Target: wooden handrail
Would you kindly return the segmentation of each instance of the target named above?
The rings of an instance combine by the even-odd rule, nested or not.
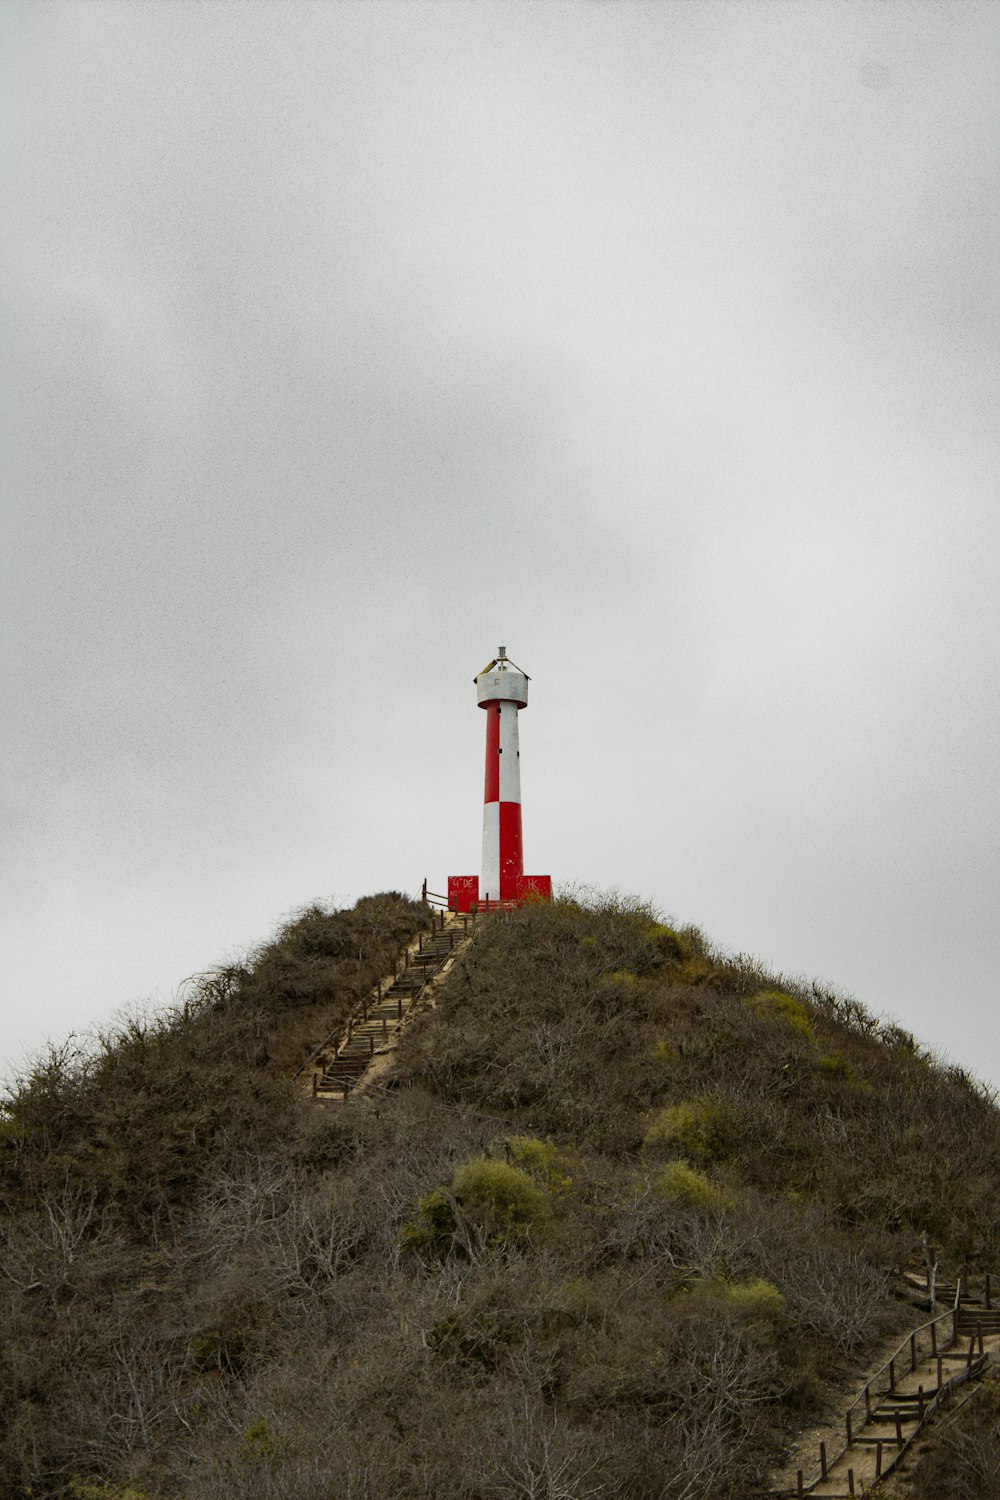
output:
[[[315,1064],[320,1055],[334,1042],[333,1060],[337,1060],[340,1050],[340,1040],[344,1033],[344,1023],[340,1023],[319,1044],[293,1075],[293,1080],[300,1077]],[[393,981],[396,977],[400,958],[406,956],[413,940],[412,939],[398,949],[393,960]],[[383,980],[380,978],[372,988],[377,991],[379,1000],[381,1000]],[[354,1015],[347,1020],[348,1033],[353,1025]],[[367,1009],[367,998],[363,1003]]]
[[[432,909],[430,913],[430,928],[420,932],[402,948],[394,961],[392,984],[398,983],[406,975],[404,988],[410,990],[404,1004],[402,989],[396,996],[396,1015],[390,1022],[382,1016],[383,1045],[387,1040],[390,1023],[394,1033],[403,1024],[405,1017],[420,1000],[428,984],[454,957],[456,935],[461,942],[469,933],[468,916],[462,915],[462,933],[457,933],[457,926],[446,932],[446,914]],[[312,1094],[315,1099],[321,1091],[327,1094],[333,1086],[343,1090],[345,1099],[362,1075],[354,1076],[358,1053],[346,1050],[353,1041],[355,1027],[367,1020],[370,1002],[383,1003],[392,987],[380,980],[350,1016],[317,1047],[293,1076],[297,1079],[310,1068],[314,1069]],[[336,1039],[330,1062],[320,1065],[321,1087],[317,1085],[315,1069],[318,1059]],[[432,939],[446,938],[447,947],[435,952],[431,946]],[[374,1055],[374,1041],[370,1038],[369,1057]],[[340,1069],[335,1065],[344,1060]]]
[[[989,1358],[984,1351],[982,1325],[970,1338],[968,1356],[960,1370],[947,1381],[942,1381],[942,1360],[939,1352],[953,1349],[959,1343],[958,1320],[963,1298],[968,1296],[967,1268],[958,1279],[953,1305],[910,1332],[885,1364],[868,1379],[862,1392],[845,1412],[844,1430],[846,1441],[832,1456],[828,1454],[825,1442],[820,1444],[819,1467],[807,1477],[804,1469],[797,1470],[795,1488],[768,1492],[769,1496],[806,1496],[820,1483],[829,1478],[829,1472],[847,1453],[858,1436],[873,1419],[871,1390],[881,1379],[887,1377],[890,1395],[896,1390],[896,1362],[906,1357],[911,1371],[916,1369],[920,1353],[937,1362],[937,1389],[932,1399],[926,1400],[922,1385],[917,1391],[918,1415],[914,1429],[903,1438],[900,1415],[896,1410],[894,1452],[888,1463],[883,1463],[884,1440],[877,1440],[876,1478],[885,1478],[896,1466],[942,1403],[960,1386],[979,1373]],[[937,1336],[939,1325],[950,1323],[950,1334],[946,1342],[940,1343]],[[928,1348],[919,1350],[920,1335],[930,1331]],[[991,1276],[986,1274],[987,1299],[991,1292]],[[855,1418],[860,1415],[862,1420],[856,1426]]]

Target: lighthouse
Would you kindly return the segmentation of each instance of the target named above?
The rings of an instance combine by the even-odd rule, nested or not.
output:
[[[545,899],[551,898],[551,876],[525,876],[523,868],[522,823],[518,713],[527,706],[529,676],[507,657],[505,646],[500,646],[498,654],[475,678],[478,706],[486,712],[486,746],[481,877],[453,876],[448,879],[448,905],[452,910],[469,911],[477,901],[485,907],[517,905],[530,895]]]

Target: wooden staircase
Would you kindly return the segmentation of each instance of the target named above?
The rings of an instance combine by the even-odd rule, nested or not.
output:
[[[971,1294],[965,1273],[958,1283],[937,1283],[935,1303],[951,1307],[913,1331],[846,1412],[841,1438],[834,1452],[828,1455],[826,1442],[819,1445],[819,1467],[809,1475],[798,1469],[794,1486],[769,1491],[770,1496],[810,1496],[825,1500],[846,1500],[864,1493],[896,1467],[928,1420],[959,1386],[980,1374],[990,1356],[1000,1356],[1000,1313],[989,1276],[984,1277],[981,1295]]]
[[[424,995],[430,982],[446,969],[469,940],[476,920],[471,916],[461,916],[448,912],[431,912],[432,925],[398,959],[392,974],[379,982],[341,1033],[328,1038],[301,1072],[307,1075],[310,1096],[317,1099],[344,1100],[360,1085],[377,1058],[393,1048],[399,1032],[414,1004]]]

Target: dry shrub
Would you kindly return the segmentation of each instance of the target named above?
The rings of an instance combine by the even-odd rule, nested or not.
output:
[[[986,1381],[981,1389],[953,1419],[940,1420],[931,1427],[907,1476],[910,1494],[935,1500],[990,1500],[1000,1493],[1000,1387],[995,1377]]]
[[[963,1253],[1000,1266],[1000,1124],[994,1102],[965,1075],[941,1065],[852,1002],[713,952],[701,937],[626,899],[555,902],[486,922],[441,989],[437,1010],[409,1030],[387,1092],[328,1108],[301,1100],[288,1081],[304,1052],[378,974],[387,954],[423,913],[392,895],[343,913],[303,912],[250,961],[201,978],[178,1015],[126,1019],[89,1051],[51,1051],[13,1093],[0,1123],[0,1496],[56,1497],[88,1485],[99,1500],[256,1498],[481,1500],[534,1496],[628,1500],[741,1500],[758,1485],[785,1424],[817,1411],[825,1378],[899,1321],[890,1278],[925,1227],[942,1247],[943,1273]],[[680,1155],[658,1181],[641,1144],[652,1123],[652,1149]],[[440,1241],[434,1254],[404,1250],[407,1224]]]

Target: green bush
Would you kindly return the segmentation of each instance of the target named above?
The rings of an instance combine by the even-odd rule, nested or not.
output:
[[[689,1156],[704,1163],[724,1156],[732,1128],[731,1112],[710,1094],[662,1108],[656,1115],[645,1133],[644,1145],[677,1145]]]
[[[639,978],[633,971],[623,968],[608,972],[601,977],[601,985],[614,986],[624,989],[636,989],[639,984]]]
[[[669,1164],[656,1175],[655,1184],[658,1192],[674,1206],[702,1211],[717,1211],[732,1206],[733,1198],[728,1191],[685,1162],[677,1161]]]
[[[550,1193],[531,1173],[511,1163],[482,1155],[456,1169],[449,1188],[439,1187],[419,1201],[417,1217],[402,1228],[401,1244],[406,1247],[438,1254],[448,1253],[461,1238],[465,1227],[490,1245],[522,1243],[551,1217],[552,1208]],[[514,1136],[515,1149],[532,1160],[535,1171],[547,1156],[546,1144]],[[550,1170],[552,1157],[545,1169]]]
[[[286,1440],[271,1431],[263,1420],[258,1420],[242,1434],[242,1443],[244,1456],[258,1462],[269,1463],[280,1457],[287,1445]]]
[[[817,1058],[817,1065],[821,1072],[831,1078],[840,1081],[856,1094],[871,1095],[875,1092],[868,1080],[860,1079],[854,1066],[840,1052],[822,1055]]]
[[[456,1169],[452,1185],[454,1196],[464,1212],[486,1230],[488,1237],[494,1241],[523,1238],[548,1218],[551,1211],[548,1193],[529,1173],[509,1163],[482,1156]]]
[[[751,1006],[759,1014],[767,1019],[784,1023],[794,1032],[812,1041],[814,1034],[814,1026],[812,1013],[807,1003],[783,991],[771,989],[759,991],[749,999]]]
[[[542,1184],[549,1193],[557,1197],[566,1193],[572,1184],[566,1159],[552,1141],[528,1136],[514,1136],[507,1139],[504,1143],[508,1158],[512,1164]]]
[[[720,1278],[713,1283],[713,1291],[719,1300],[739,1315],[748,1319],[777,1322],[786,1314],[786,1300],[777,1287],[770,1281],[759,1277],[752,1277],[742,1281]]]
[[[403,1225],[400,1240],[401,1247],[444,1254],[452,1245],[458,1226],[453,1196],[444,1188],[439,1186],[418,1202],[416,1218]]]

